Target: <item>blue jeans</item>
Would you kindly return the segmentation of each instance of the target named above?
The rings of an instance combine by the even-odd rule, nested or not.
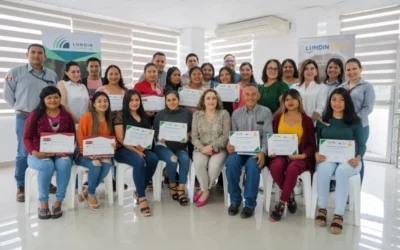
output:
[[[253,209],[257,206],[257,198],[259,186],[261,169],[257,164],[257,159],[253,158],[253,156],[243,155],[239,155],[235,152],[228,156],[225,164],[226,168],[226,172],[228,184],[228,191],[230,195],[230,200],[231,204],[236,205],[241,204],[242,200],[241,190],[239,184],[242,173],[242,168],[244,165],[246,176],[246,181],[244,189],[245,207]]]
[[[25,147],[23,143],[23,137],[25,122],[27,118],[27,116],[20,114],[16,114],[16,125],[17,147],[17,155],[15,161],[15,177],[17,184],[17,186],[24,186],[25,172],[28,167],[27,156],[28,158],[28,152]]]
[[[160,145],[156,145],[155,148],[155,152],[158,156],[161,161],[165,161],[166,163],[166,169],[169,179],[170,183],[175,183],[176,181],[176,174],[178,166],[178,162],[179,164],[179,184],[186,184],[188,174],[190,165],[190,159],[188,153],[185,151],[180,151],[176,153],[174,153],[167,147]],[[173,157],[176,156],[178,160],[172,160],[171,158]]]
[[[367,143],[369,136],[370,131],[369,126],[367,126],[363,128],[365,143]],[[361,183],[362,183],[364,176],[364,161],[362,158],[361,164],[362,162],[362,166],[360,171]]]
[[[47,203],[49,199],[49,188],[54,171],[56,171],[56,180],[57,186],[56,197],[56,201],[61,202],[64,200],[66,194],[66,190],[70,179],[72,163],[72,157],[55,157],[43,159],[38,159],[32,155],[28,155],[28,161],[29,167],[34,169],[38,171],[38,177],[39,201],[43,203]]]
[[[317,164],[317,181],[318,203],[319,208],[327,209],[329,194],[329,187],[331,178],[334,174],[336,178],[335,203],[335,214],[340,215],[344,215],[345,208],[347,200],[349,193],[349,179],[353,176],[360,172],[361,168],[361,161],[355,169],[347,163],[341,163],[329,162],[325,161]]]
[[[133,166],[133,179],[136,187],[136,191],[139,198],[145,197],[145,191],[146,187],[152,178],[156,170],[159,159],[157,155],[153,152],[149,150],[144,151],[145,157],[143,158],[136,153],[128,149],[121,147],[116,152],[114,157],[118,162],[126,164]]]
[[[110,163],[101,161],[101,159],[95,160],[89,159],[91,158],[85,158],[81,153],[78,158],[75,160],[76,164],[85,167],[89,169],[88,176],[88,195],[91,196],[95,196],[97,188],[107,175],[112,165],[110,161]],[[109,157],[108,159],[111,161]]]

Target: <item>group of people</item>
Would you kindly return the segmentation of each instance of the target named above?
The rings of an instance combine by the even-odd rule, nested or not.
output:
[[[332,58],[326,65],[326,80],[320,81],[317,62],[310,60],[303,62],[299,71],[294,61],[288,58],[281,63],[275,59],[268,60],[262,70],[262,84],[257,84],[254,77],[252,63],[246,62],[241,64],[237,74],[235,57],[229,54],[224,57],[224,65],[216,75],[212,63],[204,63],[199,67],[199,60],[196,54],[190,53],[186,58],[187,71],[183,74],[178,67],[171,67],[165,73],[166,57],[161,51],[154,54],[152,62],[145,65],[143,74],[133,88],[128,90],[125,86],[120,68],[114,64],[106,68],[104,78],[100,78],[101,62],[95,58],[88,59],[86,63],[88,77],[82,79],[78,63],[72,61],[65,64],[62,80],[58,82],[56,73],[44,67],[45,49],[41,44],[31,44],[27,52],[28,64],[11,69],[5,79],[4,100],[16,110],[16,131],[18,142],[15,177],[17,182],[17,201],[24,202],[24,175],[28,166],[38,170],[39,196],[40,204],[38,215],[40,219],[57,218],[62,217],[61,205],[65,195],[73,162],[88,169],[88,186],[77,196],[80,202],[86,201],[91,210],[100,210],[100,204],[96,197],[96,189],[110,171],[116,167],[113,160],[133,166],[133,178],[136,188],[133,195],[143,216],[150,216],[152,211],[146,198],[146,189],[160,161],[165,161],[171,198],[186,206],[189,201],[184,191],[191,160],[201,189],[193,195],[197,207],[205,206],[212,186],[225,166],[230,197],[229,215],[233,216],[237,214],[244,198],[244,203],[240,216],[247,219],[253,215],[259,190],[261,168],[268,167],[275,182],[282,191],[280,199],[269,216],[272,221],[280,221],[286,205],[290,213],[296,213],[297,205],[293,190],[298,180],[298,176],[305,171],[317,171],[318,211],[315,224],[326,227],[327,205],[331,176],[336,175],[335,215],[330,230],[333,234],[342,232],[343,215],[348,195],[348,181],[351,176],[364,172],[363,158],[369,133],[368,116],[372,111],[375,99],[373,85],[361,78],[362,67],[360,61],[353,57],[344,64],[340,59]],[[76,133],[77,148],[73,156],[62,154],[51,154],[40,152],[40,135],[47,132]],[[346,163],[327,162],[325,156],[319,153],[319,139],[355,140],[356,154]],[[116,140],[112,145],[115,151],[114,157],[83,157],[83,138],[87,136],[115,136]],[[230,131],[259,131],[260,149],[255,155],[240,155],[229,141]],[[279,156],[267,152],[268,135],[272,133],[279,134],[296,134],[298,138],[298,154],[287,156]],[[146,149],[143,145],[131,146],[124,143],[126,126],[154,129],[155,133],[152,149]],[[181,142],[169,141],[160,136],[160,121],[186,123],[188,128],[186,140]],[[222,102],[220,95],[214,88],[215,84],[238,84],[240,88],[240,98],[238,102]],[[180,106],[179,88],[193,89],[203,91],[196,108]],[[145,110],[142,101],[142,95],[165,96],[165,108],[159,111]],[[123,95],[122,110],[112,110],[109,95]],[[244,196],[239,185],[243,167],[245,172]],[[50,193],[56,193],[56,201],[50,210],[48,203]],[[51,184],[51,178],[56,170],[56,187]]]

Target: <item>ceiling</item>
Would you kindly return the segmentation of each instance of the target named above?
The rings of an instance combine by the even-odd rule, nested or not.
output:
[[[17,2],[25,2],[46,4],[64,8],[112,17],[125,20],[166,27],[176,29],[180,29],[188,27],[201,27],[207,30],[214,29],[217,25],[245,20],[258,17],[270,15],[275,15],[290,21],[295,21],[296,11],[306,8],[318,6],[327,10],[327,11],[341,14],[382,7],[399,4],[399,0],[292,0],[149,0],[145,1],[141,0],[74,0],[17,0]]]

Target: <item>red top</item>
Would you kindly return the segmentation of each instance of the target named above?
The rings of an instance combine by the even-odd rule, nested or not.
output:
[[[240,93],[239,102],[233,102],[233,109],[234,111],[239,108],[245,105],[245,101],[243,95],[243,89],[240,85]]]
[[[24,146],[31,155],[34,150],[40,152],[40,137],[41,133],[54,132],[50,124],[48,115],[43,115],[36,123],[31,125],[36,116],[37,111],[32,111],[28,117],[25,123],[23,139]],[[57,133],[75,133],[75,123],[71,115],[65,110],[61,109],[59,115],[60,119],[59,126]]]
[[[306,164],[306,168],[312,172],[314,172],[315,168],[315,157],[316,143],[314,123],[310,117],[303,113],[302,115],[302,119],[303,135],[299,145],[299,154],[303,154],[303,153],[307,155],[307,158],[305,160]],[[280,115],[276,115],[273,119],[273,133],[278,133],[278,130],[279,124],[282,114],[278,114]]]
[[[151,84],[146,80],[141,81],[143,82],[139,82],[134,85],[134,89],[138,91],[141,95],[145,94],[146,95],[152,95],[163,96],[163,90],[161,86],[157,83],[155,83],[155,90],[152,89]]]

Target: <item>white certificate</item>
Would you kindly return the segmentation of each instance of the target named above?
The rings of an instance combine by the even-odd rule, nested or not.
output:
[[[109,136],[91,136],[93,137],[85,136],[83,142],[83,155],[87,157],[94,156],[101,156],[105,157],[114,155],[114,150],[112,146],[113,143],[115,143],[115,137]]]
[[[139,145],[142,147],[147,149],[151,149],[152,147],[153,140],[154,136],[154,130],[153,130],[127,125],[125,134],[124,143],[124,144],[132,146],[136,146]]]
[[[233,145],[235,148],[235,152],[237,152],[240,154],[255,154],[259,152],[260,152],[260,140],[259,131],[230,131],[229,142],[229,144]]]
[[[240,98],[240,85],[238,84],[224,84],[216,83],[214,88],[219,94],[223,102],[239,102]]]
[[[326,161],[331,162],[342,163],[346,163],[351,159],[355,157],[355,141],[351,140],[338,140],[320,139],[319,146],[319,152],[320,154],[325,156],[326,157]]]
[[[144,108],[145,111],[159,111],[165,108],[165,97],[161,96],[149,95],[142,95],[142,101]]]
[[[197,105],[203,92],[202,90],[188,89],[181,88],[179,89],[180,105],[184,106],[193,107],[197,107]]]
[[[122,110],[123,100],[123,95],[121,95],[109,94],[108,96],[110,100],[110,107],[112,111],[117,111]]]
[[[295,134],[268,134],[268,155],[275,154],[278,156],[285,156],[294,155],[298,154],[298,136]]]
[[[162,138],[166,140],[167,141],[186,142],[187,138],[187,131],[188,127],[186,123],[178,123],[172,122],[160,121],[160,127],[159,138],[162,139]]]
[[[75,134],[73,133],[41,133],[40,140],[40,152],[47,153],[57,153],[72,154],[74,153],[75,145]]]

